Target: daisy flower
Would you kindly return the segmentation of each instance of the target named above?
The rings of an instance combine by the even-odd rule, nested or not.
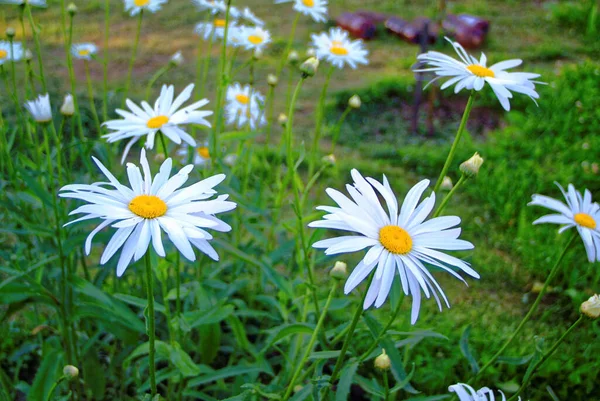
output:
[[[169,0],[124,0],[125,11],[130,13],[131,16],[134,16],[138,14],[143,10],[147,10],[154,13],[161,9],[162,5],[167,3]]]
[[[256,16],[247,6],[241,13],[240,18],[245,20],[251,23],[256,26],[263,27],[264,25],[264,21],[263,21]]]
[[[294,4],[293,8],[297,11],[312,18],[316,22],[326,22],[327,18],[327,0],[294,0]]]
[[[368,64],[367,56],[368,52],[364,47],[364,43],[360,40],[351,40],[347,32],[338,27],[330,29],[328,33],[324,32],[317,35],[311,34],[312,41],[311,45],[315,48],[317,59],[325,60],[338,68],[343,68],[346,64],[355,69],[358,64]]]
[[[211,22],[202,22],[197,24],[195,28],[195,32],[206,40],[222,39],[224,36],[226,21],[225,19],[218,17]],[[229,31],[233,32],[236,26],[236,23],[230,20],[229,25]]]
[[[248,125],[253,129],[265,125],[266,121],[263,111],[265,98],[257,91],[252,89],[250,85],[243,86],[238,83],[228,86],[226,97],[227,101],[226,108],[226,121],[227,125],[234,125],[239,128]]]
[[[208,143],[205,143],[201,146],[193,148],[194,152],[193,154],[192,163],[197,166],[208,166],[211,159],[209,150]],[[180,156],[181,163],[187,163],[189,156],[189,146],[183,146],[177,151],[177,155]]]
[[[11,50],[11,43],[7,41],[0,41],[0,66],[7,62],[12,61],[19,61],[23,56],[23,49],[21,43],[13,42]]]
[[[199,11],[211,11],[211,13],[216,14],[221,12],[224,13],[226,12],[226,3],[222,0],[192,0],[192,3],[197,7]]]
[[[245,27],[240,27],[240,29],[236,31],[238,42],[241,46],[248,50],[256,50],[254,49],[262,50],[271,40],[269,32],[260,27],[247,27],[243,26]]]
[[[92,43],[83,43],[79,44],[73,44],[71,48],[71,52],[74,57],[78,59],[85,60],[91,60],[92,58],[98,51],[97,46]]]
[[[153,108],[145,101],[141,102],[141,108],[128,98],[126,103],[131,112],[119,109],[115,110],[123,119],[106,121],[103,125],[114,131],[103,136],[110,143],[124,139],[132,138],[127,144],[121,162],[123,163],[132,145],[143,136],[147,136],[145,146],[149,149],[153,149],[156,135],[159,131],[178,145],[183,141],[192,146],[196,146],[195,140],[179,126],[189,124],[198,124],[210,127],[210,123],[204,118],[212,114],[212,111],[203,111],[197,110],[208,103],[207,98],[180,109],[180,108],[192,95],[194,84],[189,84],[174,101],[174,86],[163,85],[160,95],[156,101]]]
[[[127,171],[130,187],[121,184],[107,168],[97,159],[92,158],[110,182],[95,183],[91,185],[75,184],[64,186],[59,193],[60,197],[78,199],[89,203],[72,211],[70,215],[85,214],[67,224],[98,218],[103,220],[88,236],[85,242],[85,252],[89,255],[93,238],[103,228],[110,226],[117,229],[104,250],[99,264],[105,264],[122,248],[117,265],[117,276],[121,277],[131,262],[139,260],[147,251],[150,243],[159,256],[164,257],[166,253],[162,241],[162,230],[166,233],[170,240],[184,257],[191,261],[196,259],[192,245],[213,259],[218,260],[218,255],[208,241],[213,237],[204,228],[225,232],[232,228],[214,215],[236,208],[235,202],[227,201],[228,195],[220,195],[215,199],[209,200],[216,192],[213,188],[225,179],[225,174],[215,175],[185,188],[181,189],[194,165],[184,166],[178,173],[171,177],[172,160],[168,158],[162,163],[158,174],[153,178],[143,149],[140,161],[142,169],[128,162]]]
[[[0,4],[6,4],[23,5],[28,4],[31,6],[42,7],[46,7],[47,5],[46,0],[0,0]]]
[[[543,195],[535,194],[532,197],[532,201],[527,205],[541,206],[549,209],[557,213],[544,216],[534,221],[533,224],[550,223],[563,225],[559,230],[559,234],[570,228],[575,227],[581,237],[585,247],[589,262],[596,262],[600,261],[600,206],[596,203],[592,203],[592,197],[590,191],[585,188],[583,196],[576,190],[573,185],[569,183],[567,192],[556,182],[566,201],[566,204],[558,200]]]
[[[418,318],[421,300],[421,290],[428,299],[433,294],[441,311],[442,306],[438,292],[449,308],[449,303],[443,291],[424,263],[432,265],[447,272],[466,283],[453,268],[458,268],[474,278],[479,278],[479,274],[470,267],[468,263],[439,251],[444,250],[448,251],[473,249],[472,243],[457,238],[461,233],[459,217],[453,216],[436,217],[426,221],[435,204],[434,192],[419,204],[422,195],[429,185],[429,180],[422,180],[408,192],[399,210],[397,199],[384,175],[382,183],[370,177],[365,178],[354,168],[351,173],[355,184],[346,186],[351,198],[330,187],[325,191],[340,207],[320,206],[316,208],[328,213],[321,220],[310,223],[308,227],[333,229],[353,232],[357,235],[342,236],[315,242],[312,247],[325,249],[326,255],[354,252],[369,248],[361,262],[357,265],[345,283],[344,292],[349,293],[374,271],[374,277],[365,297],[363,308],[382,306],[388,295],[397,271],[405,294],[413,297],[411,320],[413,325]],[[388,214],[383,208],[379,200],[379,194],[387,204]]]
[[[509,99],[513,98],[511,91],[527,95],[534,101],[539,98],[539,94],[535,91],[535,83],[540,83],[532,80],[539,77],[539,74],[520,72],[507,72],[506,70],[520,65],[523,61],[519,59],[513,59],[500,62],[488,67],[486,56],[482,53],[479,60],[468,54],[461,45],[446,38],[452,45],[460,60],[455,59],[437,51],[431,51],[419,55],[417,59],[430,65],[432,67],[415,70],[419,72],[434,72],[437,77],[430,81],[428,85],[440,78],[450,77],[441,87],[442,90],[456,84],[454,88],[456,94],[463,89],[479,91],[483,88],[485,83],[489,85],[505,110],[510,111]]]
[[[449,391],[456,394],[460,401],[495,401],[496,399],[494,393],[490,388],[484,387],[476,391],[475,389],[468,385],[463,383],[459,383],[449,387]],[[502,401],[506,401],[506,398],[503,392],[499,390],[499,392],[502,398]],[[522,400],[519,396],[518,401]]]
[[[25,102],[25,107],[31,115],[36,122],[41,123],[47,123],[52,121],[52,113],[50,101],[48,93],[44,95],[39,95],[37,99],[30,101]]]

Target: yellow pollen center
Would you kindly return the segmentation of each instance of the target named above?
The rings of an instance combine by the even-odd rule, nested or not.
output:
[[[379,240],[385,249],[394,254],[406,254],[411,251],[413,243],[412,239],[406,231],[398,226],[392,225],[388,225],[380,229],[379,234]]]
[[[226,23],[226,20],[222,19],[215,19],[213,23],[215,27],[225,27]]]
[[[134,0],[134,4],[139,7],[145,6],[149,4],[150,0]]]
[[[198,155],[204,159],[209,159],[210,157],[210,155],[208,147],[198,147],[197,150]]]
[[[239,94],[235,97],[238,102],[245,105],[249,103],[249,98],[247,95],[241,94]]]
[[[7,58],[8,54],[8,52],[4,50],[0,50],[0,59],[2,59]]]
[[[489,77],[493,78],[495,77],[495,73],[490,69],[479,65],[471,65],[467,66],[467,68],[470,72],[479,77],[484,78]]]
[[[597,225],[596,221],[589,215],[584,213],[578,213],[574,215],[574,219],[577,224],[583,227],[585,227],[590,229],[594,229],[598,226]]]
[[[157,116],[152,118],[147,121],[147,127],[151,129],[158,129],[160,128],[167,123],[168,123],[169,119],[167,116],[164,116],[160,115],[162,116]]]
[[[302,0],[302,3],[307,7],[312,7],[310,8],[314,7],[314,0]]]
[[[331,44],[330,52],[335,55],[342,56],[348,55],[348,51],[344,46],[343,48],[342,42],[338,41],[332,41],[332,46]]]
[[[261,36],[255,35],[251,35],[248,37],[248,41],[255,45],[261,44],[263,42],[263,38]]]
[[[129,210],[138,216],[147,219],[152,219],[163,216],[167,211],[167,206],[165,202],[157,196],[151,195],[139,195],[131,200],[128,206]]]
[[[81,50],[77,53],[81,56],[89,56],[91,52],[89,51],[91,50]]]

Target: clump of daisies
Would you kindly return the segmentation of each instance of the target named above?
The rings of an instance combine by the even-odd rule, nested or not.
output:
[[[311,35],[312,40],[311,45],[315,50],[316,57],[327,62],[340,69],[346,65],[356,69],[359,64],[368,65],[368,52],[365,48],[362,40],[351,40],[347,31],[337,27],[329,30],[330,31]]]
[[[161,9],[162,5],[166,4],[169,0],[124,0],[125,11],[130,13],[131,16],[135,16],[143,11],[149,11],[155,13]]]

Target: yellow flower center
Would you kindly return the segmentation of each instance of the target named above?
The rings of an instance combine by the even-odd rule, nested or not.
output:
[[[165,116],[160,115],[162,116],[157,116],[152,118],[147,121],[147,127],[151,129],[159,129],[169,121],[169,117]]]
[[[134,0],[134,4],[139,7],[145,6],[149,4],[150,0]]]
[[[303,5],[307,7],[311,7],[310,8],[314,7],[314,0],[302,0]]]
[[[412,239],[406,231],[398,226],[392,225],[388,225],[380,229],[379,234],[379,240],[385,249],[394,254],[406,254],[411,251],[413,243]]]
[[[235,98],[240,103],[246,105],[249,103],[249,98],[247,95],[241,94],[237,94]]]
[[[81,50],[77,53],[81,56],[89,56],[91,52],[89,51],[91,50]]]
[[[341,56],[345,56],[348,55],[348,51],[343,45],[341,41],[332,41],[332,44],[330,48],[330,52],[335,55]]]
[[[252,35],[248,36],[248,41],[253,44],[256,45],[257,45],[262,43],[264,39],[260,36],[256,35]]]
[[[147,219],[152,219],[163,216],[167,211],[167,206],[165,202],[157,196],[151,195],[139,195],[131,200],[128,206],[129,210],[138,216]]]
[[[198,147],[197,150],[198,155],[204,159],[210,159],[210,155],[209,148],[207,147]]]
[[[215,27],[225,27],[226,23],[226,20],[224,19],[215,19],[213,23]]]
[[[2,59],[7,58],[8,54],[8,52],[4,50],[0,50],[0,59]]]
[[[577,224],[583,227],[585,227],[590,229],[594,229],[598,226],[597,225],[596,221],[589,215],[584,213],[578,213],[574,215],[574,219]]]
[[[467,68],[470,72],[479,77],[484,78],[489,77],[493,78],[495,77],[495,73],[490,69],[479,65],[471,65],[467,66]]]

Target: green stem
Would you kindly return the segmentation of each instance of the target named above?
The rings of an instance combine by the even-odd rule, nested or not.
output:
[[[266,103],[268,104],[268,108],[267,125],[265,141],[264,146],[265,159],[266,159],[271,139],[272,131],[273,120],[274,108],[274,94],[275,86],[270,85],[268,90]]]
[[[310,158],[309,169],[309,176],[311,176],[314,169],[314,164],[316,159],[318,159],[319,144],[321,135],[321,130],[323,122],[324,116],[324,108],[326,96],[329,84],[335,67],[332,65],[328,70],[325,82],[322,88],[321,94],[318,103],[317,108],[315,111],[316,118],[315,125],[315,129],[312,148],[312,154]]]
[[[466,175],[462,174],[459,180],[446,195],[434,213],[433,217],[438,217],[442,212],[446,206],[448,202],[457,190],[468,178]]]
[[[396,318],[401,308],[402,302],[403,304],[404,294],[402,293],[401,297],[394,311],[387,324],[374,340],[371,344],[367,351],[362,354],[359,358],[359,363],[365,360],[374,351],[385,334],[389,329],[392,325]]]
[[[50,389],[46,398],[46,401],[50,401],[54,392],[60,383],[64,381],[66,378],[65,376],[61,376],[57,381],[53,383],[52,387]]]
[[[102,108],[103,120],[108,120],[108,73],[109,51],[110,22],[110,0],[105,0],[105,27],[104,38],[103,61],[103,99]]]
[[[209,40],[207,52],[203,60],[202,65],[202,71],[201,76],[198,71],[200,82],[199,83],[198,99],[201,99],[204,94],[206,90],[206,85],[208,74],[210,67],[210,62],[212,58],[212,54],[213,44],[215,39],[214,36],[214,31],[213,34]],[[199,50],[199,54],[198,58],[200,58],[200,48]],[[198,65],[200,62],[198,59]]]
[[[288,58],[295,36],[295,34],[298,23],[301,14],[297,12],[293,22],[289,37],[283,54],[282,55],[279,66],[278,65],[276,76],[279,78]]]
[[[546,352],[542,358],[536,363],[530,371],[530,373],[523,381],[518,391],[514,395],[510,397],[509,401],[517,400],[519,396],[524,390],[527,386],[534,374],[552,355],[569,334],[584,320],[584,316],[582,315],[573,323],[553,345],[548,352]]]
[[[180,254],[181,253],[177,252],[176,257],[176,273],[175,277],[176,283],[176,315],[179,320],[182,311],[181,306],[181,277],[180,279],[181,269]],[[182,333],[180,324],[178,324],[178,337],[180,341],[181,339]]]
[[[457,133],[455,137],[449,153],[438,179],[434,187],[433,192],[437,192],[443,180],[447,173],[452,162],[462,135],[466,126],[473,104],[476,92],[473,90],[470,95],[459,126]]]
[[[331,302],[337,288],[337,280],[334,279],[334,283],[331,289],[316,326],[313,332],[308,344],[305,349],[305,352],[295,370],[291,380],[283,397],[283,401],[287,401],[289,398],[296,382],[301,372],[303,367],[311,353],[319,332],[326,316],[327,312]]]
[[[145,257],[146,273],[147,289],[148,311],[147,333],[149,337],[149,372],[150,380],[151,396],[154,397],[157,393],[155,367],[155,320],[153,286],[153,274],[150,250],[147,250]]]
[[[154,85],[159,78],[167,72],[169,71],[172,66],[173,65],[169,62],[166,66],[164,66],[157,71],[150,79],[146,88],[146,99],[149,99],[151,94],[151,90]]]
[[[168,149],[166,143],[166,141],[162,132],[163,131],[159,131],[158,134],[159,137],[161,142],[165,158],[169,157],[168,156]]]
[[[384,385],[384,401],[388,401],[389,397],[389,387],[388,374],[387,370],[383,370],[382,372]]]
[[[333,133],[332,140],[331,149],[330,153],[333,154],[335,149],[336,144],[338,140],[342,125],[352,108],[348,105],[347,107],[340,117],[334,128]]]
[[[133,47],[129,65],[128,70],[122,102],[122,109],[125,105],[125,101],[129,94],[130,87],[132,74],[135,63],[136,58],[139,45],[140,36],[143,17],[143,8],[139,14],[136,30],[136,33]]]
[[[90,107],[99,137],[101,135],[102,131],[101,125],[99,119],[94,100],[94,95],[93,84],[91,78],[89,66],[89,61],[84,59],[84,66],[87,84]]]
[[[29,22],[31,26],[33,38],[35,43],[37,56],[38,59],[40,79],[42,85],[42,89],[43,93],[47,93],[47,88],[44,71],[41,51],[41,47],[39,37],[33,18],[31,10],[31,6],[26,2],[25,7],[27,13]]]
[[[575,233],[570,239],[557,260],[546,280],[536,299],[526,315],[509,338],[490,360],[485,364],[472,380],[473,380],[481,376],[485,370],[486,370],[497,360],[499,356],[503,354],[506,349],[516,337],[530,319],[540,303],[550,283],[558,272],[561,262],[577,236]]]

